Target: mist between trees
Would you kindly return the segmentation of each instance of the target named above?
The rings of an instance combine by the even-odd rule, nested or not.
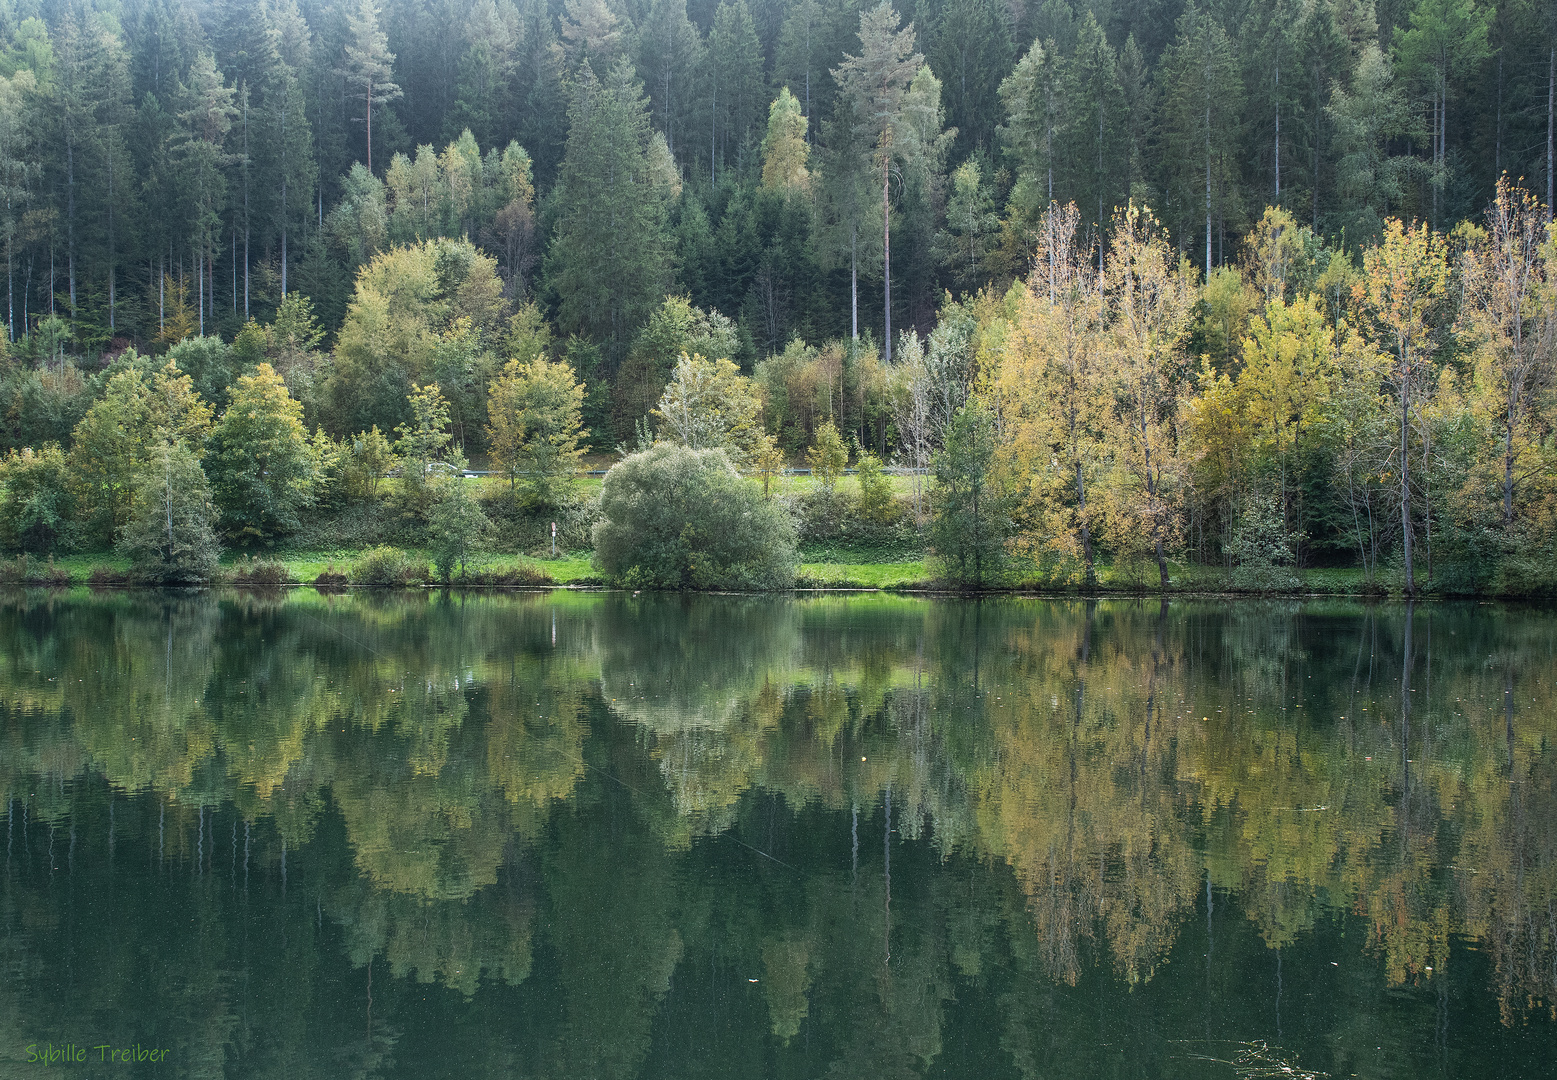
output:
[[[735,446],[737,461],[765,476],[803,456],[830,422],[850,449],[938,473],[871,514],[914,524],[975,517],[932,538],[952,578],[1093,581],[1100,562],[1166,585],[1171,559],[1227,565],[1254,587],[1284,587],[1303,566],[1344,563],[1404,588],[1544,588],[1551,575],[1548,238],[1557,21],[1543,5],[1423,3],[1008,5],[969,0],[904,9],[829,3],[453,3],[429,6],[362,3],[131,3],[111,12],[23,2],[0,5],[0,227],[7,272],[3,440],[37,460],[75,449],[80,425],[126,369],[177,378],[220,416],[237,381],[268,363],[313,460],[287,484],[213,486],[213,515],[231,539],[275,541],[317,500],[377,496],[390,433],[417,428],[411,398],[434,385],[447,411],[446,444],[521,478],[511,451],[526,440],[490,408],[505,364],[542,365],[540,382],[580,399],[545,468],[673,432],[656,409],[682,355],[733,362],[770,443]],[[105,485],[40,497],[11,546],[104,545],[126,529],[144,453]],[[971,395],[982,420],[952,423]],[[151,423],[139,443],[179,441]],[[566,501],[547,480],[531,503]]]

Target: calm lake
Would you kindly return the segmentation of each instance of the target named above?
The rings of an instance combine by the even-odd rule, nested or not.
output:
[[[873,596],[770,599],[597,594],[321,596],[308,589],[273,597],[233,593],[0,595],[0,774],[7,847],[0,887],[0,1077],[837,1077],[1552,1077],[1557,1042],[1557,611],[1518,607],[1231,602],[940,601]]]

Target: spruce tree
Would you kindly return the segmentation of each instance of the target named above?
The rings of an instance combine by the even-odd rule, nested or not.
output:
[[[1239,210],[1238,169],[1236,154],[1243,107],[1243,87],[1232,46],[1224,29],[1209,12],[1191,4],[1179,19],[1176,39],[1163,56],[1159,80],[1164,89],[1164,130],[1174,206],[1181,235],[1186,239],[1204,214],[1204,272],[1209,275],[1219,249],[1226,256],[1225,219]]]
[[[364,103],[360,114],[365,126],[367,170],[372,171],[372,121],[375,107],[382,107],[402,96],[402,90],[392,79],[395,56],[388,48],[387,38],[379,24],[379,9],[374,0],[359,0],[347,16],[348,33],[338,74],[347,81],[349,96]]]
[[[564,333],[583,333],[604,344],[618,359],[638,327],[664,295],[668,284],[669,240],[665,226],[667,193],[649,169],[649,107],[631,64],[622,59],[602,83],[587,61],[576,76],[567,149],[556,192],[557,222],[545,263],[546,283],[558,298],[558,320]]]
[[[891,322],[891,169],[895,158],[903,151],[896,146],[905,120],[904,103],[911,83],[923,63],[923,56],[915,51],[913,24],[899,31],[900,17],[887,0],[860,14],[860,55],[845,55],[842,64],[831,72],[840,89],[840,101],[851,119],[847,130],[855,153],[869,157],[881,182],[883,296],[885,328],[883,340],[887,362],[891,360],[892,333]]]

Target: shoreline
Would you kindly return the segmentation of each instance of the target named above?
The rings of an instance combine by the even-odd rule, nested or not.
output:
[[[425,550],[397,547],[394,567],[364,568],[364,558],[384,548],[342,548],[246,554],[224,559],[216,579],[184,585],[153,585],[135,581],[126,559],[109,551],[54,558],[18,556],[0,560],[0,588],[44,589],[272,589],[308,586],[325,593],[352,590],[441,590],[470,591],[608,590],[695,593],[698,589],[626,589],[603,579],[592,564],[590,551],[564,552],[555,557],[492,553],[445,582],[436,578]],[[1234,583],[1229,569],[1179,563],[1167,589],[1112,565],[1099,566],[1100,582],[1088,588],[1068,583],[1015,579],[1008,585],[978,589],[938,583],[922,553],[893,553],[884,560],[871,559],[879,550],[830,547],[804,554],[831,556],[823,561],[801,561],[794,584],[768,595],[873,593],[933,597],[1028,597],[1050,599],[1144,599],[1148,598],[1295,599],[1329,598],[1399,602],[1407,599],[1393,575],[1367,582],[1356,568],[1317,567],[1294,573],[1298,580],[1283,588],[1242,587]],[[1557,600],[1557,590],[1460,589],[1423,587],[1413,599],[1536,603]]]
[[[1384,604],[1424,603],[1557,604],[1557,597],[1550,594],[1426,593],[1413,598],[1391,591],[1319,591],[1313,590],[1247,591],[1192,588],[1139,591],[1108,589],[1078,591],[1013,588],[974,590],[931,587],[883,587],[863,585],[809,586],[763,591],[628,588],[603,583],[501,584],[422,583],[390,585],[354,584],[323,585],[304,581],[257,583],[223,581],[177,585],[155,585],[130,582],[87,582],[73,580],[69,582],[0,582],[0,592],[67,592],[82,588],[94,593],[191,593],[227,590],[253,594],[309,589],[326,596],[360,592],[376,594],[445,592],[450,593],[625,593],[630,595],[777,597],[791,596],[870,595],[931,599],[1014,599],[1083,601],[1154,600],[1296,601],[1331,600]]]

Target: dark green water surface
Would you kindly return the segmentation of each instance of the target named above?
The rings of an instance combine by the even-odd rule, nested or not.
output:
[[[1228,602],[933,601],[879,597],[772,599],[595,594],[324,596],[14,594],[0,597],[0,773],[6,852],[0,887],[0,1077],[837,1077],[1550,1077],[1557,1074],[1557,612],[1527,608]],[[124,1065],[107,1055],[136,1044],[166,1057]],[[62,1046],[82,1060],[28,1061]]]

